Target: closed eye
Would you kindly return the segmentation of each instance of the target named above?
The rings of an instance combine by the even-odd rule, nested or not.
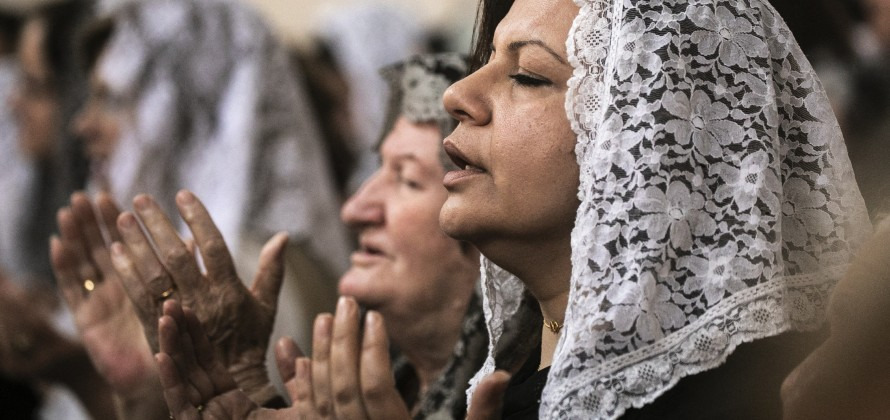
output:
[[[546,79],[531,76],[524,74],[517,73],[509,76],[515,83],[522,86],[533,87],[548,86],[552,84],[552,82]]]

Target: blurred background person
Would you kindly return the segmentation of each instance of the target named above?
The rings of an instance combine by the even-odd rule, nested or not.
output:
[[[74,399],[75,395],[81,399],[103,386],[77,340],[68,310],[59,306],[46,250],[46,240],[53,231],[55,212],[66,202],[68,194],[84,186],[87,165],[79,142],[69,129],[70,123],[86,92],[86,80],[77,61],[76,39],[79,31],[92,14],[92,2],[73,1],[37,2],[22,10],[28,14],[21,26],[6,17],[3,22],[4,46],[2,94],[3,98],[3,170],[2,181],[4,198],[0,218],[0,271],[7,271],[0,276],[0,371],[28,382],[39,389],[43,401],[37,416],[44,418],[85,418],[86,413]],[[109,399],[92,399],[84,404],[93,416],[109,415]],[[19,72],[14,87],[8,85],[11,69],[17,65]],[[6,104],[14,108],[15,128],[9,125]],[[16,60],[12,63],[9,46],[18,44]],[[15,404],[17,400],[4,398],[4,404]]]
[[[73,127],[84,138],[91,161],[91,189],[109,191],[118,203],[127,204],[139,193],[152,194],[168,214],[175,214],[174,196],[179,189],[188,188],[203,198],[233,252],[239,272],[253,272],[262,242],[277,231],[287,231],[291,237],[287,280],[282,295],[276,333],[294,336],[302,344],[308,343],[313,314],[331,308],[336,296],[336,274],[346,269],[348,248],[344,228],[335,215],[338,205],[332,174],[305,94],[295,82],[287,54],[262,19],[252,9],[235,0],[182,1],[148,0],[122,3],[92,27],[85,39],[84,48],[90,79],[90,96]]]

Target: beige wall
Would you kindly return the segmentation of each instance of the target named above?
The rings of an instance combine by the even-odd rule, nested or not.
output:
[[[456,38],[457,45],[469,47],[469,40],[476,8],[477,0],[244,0],[254,5],[267,16],[272,24],[282,35],[285,40],[299,44],[304,44],[313,30],[317,27],[319,19],[326,15],[351,6],[376,2],[401,7],[408,13],[415,16],[428,27],[444,30]]]

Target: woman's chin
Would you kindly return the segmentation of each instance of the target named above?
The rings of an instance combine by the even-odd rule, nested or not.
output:
[[[439,224],[442,231],[447,235],[455,239],[472,242],[473,233],[477,230],[474,226],[478,221],[478,217],[473,217],[473,212],[466,206],[460,204],[458,199],[453,199],[449,195],[449,199],[444,203],[439,215]]]

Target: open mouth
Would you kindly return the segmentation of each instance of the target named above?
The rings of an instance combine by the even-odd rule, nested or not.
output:
[[[454,144],[446,140],[443,146],[446,153],[455,165],[462,170],[476,172],[486,172],[483,168],[472,164]]]

